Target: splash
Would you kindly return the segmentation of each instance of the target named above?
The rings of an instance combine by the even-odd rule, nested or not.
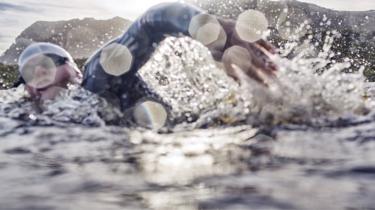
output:
[[[160,95],[166,103],[170,105],[175,117],[194,114],[199,116],[194,125],[200,127],[208,124],[213,121],[228,124],[246,121],[252,123],[264,122],[273,124],[287,122],[308,122],[321,118],[337,117],[349,114],[365,114],[368,110],[368,102],[364,99],[366,82],[361,71],[349,73],[342,72],[351,68],[350,62],[339,63],[332,60],[333,55],[330,49],[336,34],[326,38],[323,50],[316,55],[312,55],[317,49],[306,41],[303,46],[292,42],[285,45],[286,47],[280,50],[280,55],[273,56],[273,60],[280,68],[276,79],[270,79],[268,88],[241,74],[241,70],[237,71],[242,80],[240,86],[224,73],[223,68],[214,61],[207,48],[195,41],[188,38],[168,38],[164,41],[150,60],[140,71],[140,75],[149,84],[150,88]],[[295,56],[290,59],[286,57],[293,52]]]
[[[316,47],[311,44],[311,40],[306,40],[301,46],[295,42],[289,42],[280,51],[280,55],[274,56],[273,60],[279,67],[277,79],[269,82],[269,88],[265,88],[246,78],[242,77],[244,81],[243,91],[250,91],[251,95],[250,100],[254,110],[258,110],[259,116],[261,119],[270,118],[276,122],[289,121],[307,121],[321,117],[336,117],[351,114],[363,114],[367,113],[369,105],[368,100],[365,100],[366,90],[365,92],[366,83],[363,74],[363,67],[358,71],[351,70],[351,64],[348,59],[343,62],[338,62],[332,59],[335,55],[331,50],[332,44],[338,33],[328,33],[324,43],[323,50],[317,53]],[[293,58],[286,58],[293,52],[294,54]]]
[[[140,76],[145,80],[151,90],[157,93],[171,108],[171,117],[176,119],[182,117],[188,121],[192,121],[198,116],[210,110],[223,109],[219,108],[228,104],[222,102],[227,101],[237,92],[238,86],[234,80],[228,77],[223,69],[219,68],[213,59],[207,48],[200,43],[189,38],[182,38],[168,37],[160,46],[149,61],[139,71]]]
[[[0,90],[0,97],[2,101],[0,104],[0,117],[11,118],[11,119],[20,120],[28,125],[45,126],[67,126],[72,124],[76,124],[93,127],[115,124],[119,125],[127,122],[123,122],[123,114],[113,105],[102,98],[79,87],[73,87],[68,90],[62,91],[60,95],[53,100],[49,100],[42,103],[38,103],[30,99],[30,98],[24,90],[23,86],[18,87],[18,88],[6,90]]]
[[[342,73],[351,69],[349,61],[341,63],[333,61],[330,48],[336,35],[334,33],[327,37],[322,51],[317,53],[316,48],[307,41],[302,46],[292,42],[288,43],[280,50],[280,54],[273,57],[274,62],[278,64],[279,68],[277,79],[270,79],[268,88],[259,84],[237,71],[242,81],[240,85],[227,75],[220,63],[216,63],[209,51],[203,44],[186,37],[182,38],[168,37],[158,48],[149,61],[140,69],[139,74],[146,82],[151,90],[159,95],[163,101],[170,109],[169,117],[172,125],[185,129],[189,127],[193,128],[217,125],[226,125],[246,123],[254,124],[263,123],[269,124],[295,122],[311,122],[318,119],[338,117],[351,114],[365,114],[374,103],[370,101],[373,90],[365,81],[362,72]],[[28,99],[22,87],[16,89],[1,91],[0,111],[2,116],[31,121],[38,124],[57,125],[73,123],[82,124],[90,126],[101,126],[109,124],[126,124],[128,119],[113,105],[109,104],[103,99],[80,88],[74,88],[65,92],[59,97],[41,105],[42,109],[36,109],[34,103]],[[148,118],[144,122],[158,122],[158,116],[148,116],[153,111],[148,109],[148,105],[141,108]],[[292,59],[287,58],[293,53]],[[158,129],[160,123],[156,123]]]

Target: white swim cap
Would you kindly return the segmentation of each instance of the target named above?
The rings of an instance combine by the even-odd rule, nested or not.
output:
[[[19,71],[25,83],[36,88],[42,88],[52,84],[54,82],[57,69],[57,67],[66,64],[73,64],[73,66],[76,66],[72,57],[67,51],[60,47],[54,44],[42,42],[29,45],[21,54],[18,61],[19,67]]]
[[[18,61],[19,69],[20,73],[22,73],[26,64],[33,58],[37,56],[49,54],[55,55],[59,56],[63,58],[67,58],[69,62],[74,62],[73,59],[69,53],[65,50],[59,46],[54,44],[43,42],[38,42],[40,43],[35,43],[28,46],[21,54]]]

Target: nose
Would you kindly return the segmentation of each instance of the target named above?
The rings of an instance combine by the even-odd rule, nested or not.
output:
[[[34,73],[34,75],[32,75],[36,78],[46,77],[48,74],[48,69],[47,69],[43,67],[38,65],[39,66],[36,66]]]
[[[51,85],[54,82],[55,78],[55,74],[54,69],[48,69],[42,66],[38,65],[39,66],[36,66],[32,76],[33,78],[32,83],[36,84],[35,85],[35,87],[39,88]]]

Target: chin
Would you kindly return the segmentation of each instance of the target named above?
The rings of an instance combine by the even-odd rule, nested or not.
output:
[[[62,91],[66,90],[66,89],[61,87],[55,86],[53,87],[51,87],[41,93],[41,99],[44,100],[51,100],[55,98],[60,95]]]

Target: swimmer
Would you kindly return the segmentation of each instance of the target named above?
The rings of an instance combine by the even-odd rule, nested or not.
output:
[[[34,100],[45,100],[52,99],[57,96],[61,89],[66,89],[70,85],[77,85],[81,84],[82,78],[82,73],[78,68],[70,54],[62,48],[56,45],[49,43],[40,42],[29,45],[21,54],[18,60],[20,79],[15,85],[16,86],[21,83],[24,83],[27,91]]]
[[[240,36],[236,27],[236,22],[232,20],[227,20],[210,15],[196,7],[183,3],[165,3],[153,7],[135,21],[123,35],[109,42],[90,57],[84,66],[83,77],[69,53],[60,47],[49,43],[36,43],[31,45],[24,50],[19,59],[20,74],[25,83],[26,89],[34,99],[42,100],[54,98],[60,90],[66,88],[71,84],[80,84],[83,88],[107,98],[116,99],[119,103],[122,110],[126,110],[147,95],[148,90],[141,78],[138,77],[137,72],[148,60],[160,42],[168,36],[189,36],[201,42],[210,50],[215,60],[223,62],[228,75],[238,79],[234,71],[235,66],[239,67],[244,73],[260,83],[264,83],[264,76],[274,76],[276,68],[268,56],[275,52],[273,46],[259,37],[258,40],[247,40]]]

